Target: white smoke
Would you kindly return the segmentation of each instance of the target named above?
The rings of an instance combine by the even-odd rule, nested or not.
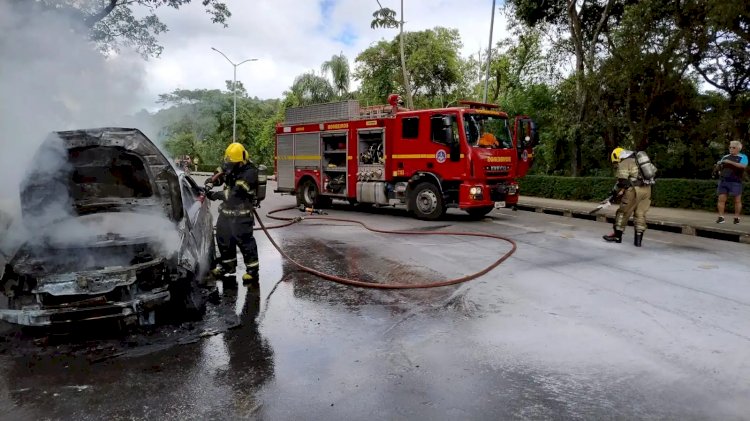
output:
[[[103,57],[86,37],[87,31],[66,16],[42,8],[34,1],[0,2],[0,145],[0,248],[7,257],[12,249],[27,239],[29,234],[20,222],[20,185],[30,172],[57,171],[67,163],[54,160],[66,158],[66,154],[55,151],[36,156],[38,148],[52,131],[110,126],[120,126],[124,122],[133,123],[132,114],[138,93],[142,88],[145,75],[142,59],[134,52],[123,51],[115,56]],[[61,198],[59,203],[42,203],[46,219],[53,220],[69,217],[69,198]]]

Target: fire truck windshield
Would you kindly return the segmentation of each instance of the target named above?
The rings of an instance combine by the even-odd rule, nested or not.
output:
[[[464,114],[464,127],[468,144],[473,147],[493,148],[508,149],[513,147],[507,119],[485,114]]]

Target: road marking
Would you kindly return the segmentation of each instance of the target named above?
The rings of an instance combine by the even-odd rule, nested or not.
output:
[[[551,223],[567,227],[575,227],[575,225],[571,224],[562,223],[558,222],[555,222],[551,221]]]

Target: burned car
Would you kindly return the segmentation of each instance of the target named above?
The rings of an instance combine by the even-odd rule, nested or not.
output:
[[[173,316],[176,312],[198,318],[205,310],[205,301],[199,284],[214,257],[213,219],[202,191],[191,177],[176,169],[155,145],[140,130],[127,128],[99,128],[52,133],[40,147],[21,185],[21,222],[24,234],[8,263],[0,283],[0,291],[6,298],[7,308],[0,309],[0,319],[25,326],[42,326],[89,320],[113,319],[128,324],[150,325],[162,315]]]

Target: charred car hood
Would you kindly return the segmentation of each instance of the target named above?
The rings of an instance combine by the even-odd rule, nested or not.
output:
[[[111,210],[146,210],[160,212],[173,221],[178,221],[182,214],[178,175],[169,161],[153,143],[139,130],[127,128],[95,128],[51,133],[38,150],[34,160],[37,165],[28,173],[21,185],[21,203],[24,219],[40,219],[42,224],[58,218],[61,211],[70,215],[93,213]],[[59,213],[50,217],[50,210]]]
[[[169,258],[177,253],[182,241],[177,226],[162,215],[158,215],[129,212],[117,212],[86,215],[61,221],[41,229],[19,250],[11,263],[16,273],[43,278],[49,275],[86,271],[105,271],[109,269],[127,267],[146,261],[152,260],[157,256]]]

